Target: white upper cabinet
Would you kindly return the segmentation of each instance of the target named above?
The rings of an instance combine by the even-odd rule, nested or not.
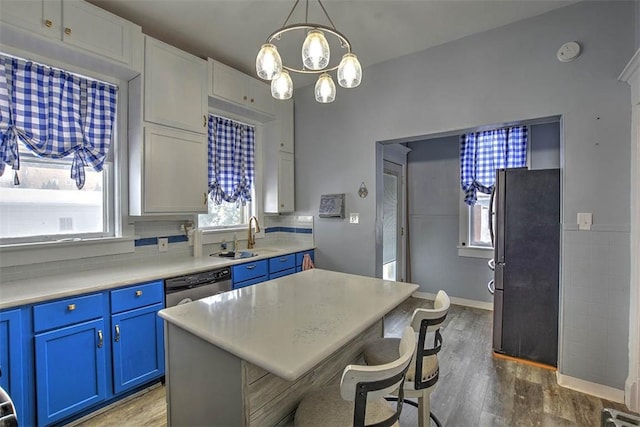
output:
[[[207,65],[206,61],[153,38],[146,36],[145,44],[144,121],[204,134],[207,130]]]
[[[279,150],[290,153],[294,153],[294,105],[293,100],[286,100],[282,101],[276,101],[277,115],[277,119],[279,122],[280,135],[279,146]]]
[[[259,113],[264,116],[258,116],[265,120],[272,119],[275,114],[274,107],[274,101],[271,95],[269,85],[217,61],[210,58],[208,60],[209,83],[208,92],[209,96],[216,100],[221,100],[242,108],[246,110]]]
[[[132,47],[135,43],[134,37],[142,37],[140,27],[109,12],[81,0],[12,0],[2,2],[0,9],[0,19],[5,22],[34,34],[46,37],[129,66],[135,69],[140,61],[136,61]],[[58,56],[56,51],[53,55]]]

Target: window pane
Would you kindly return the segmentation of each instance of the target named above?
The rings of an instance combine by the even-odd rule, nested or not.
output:
[[[213,202],[209,201],[208,208],[209,214],[202,214],[198,215],[198,223],[199,227],[225,227],[245,224],[247,223],[250,210],[250,202],[245,205],[233,203],[223,202],[219,205],[214,204]]]
[[[469,238],[471,246],[492,247],[489,226],[489,207],[490,195],[481,193],[477,193],[477,203],[473,206],[469,207],[470,219],[469,230],[470,234]]]
[[[80,191],[76,187],[75,181],[70,178],[71,159],[53,162],[49,160],[45,162],[27,159],[22,155],[19,174],[20,186],[13,186],[14,171],[8,168],[0,179],[0,238],[18,238],[35,236],[98,233],[105,233],[103,200],[104,172],[97,173],[90,167],[85,168],[86,179],[84,188]]]

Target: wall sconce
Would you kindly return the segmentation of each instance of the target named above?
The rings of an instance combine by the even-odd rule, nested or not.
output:
[[[359,186],[358,194],[360,198],[366,198],[368,194],[368,190],[364,182],[362,182],[360,188]]]

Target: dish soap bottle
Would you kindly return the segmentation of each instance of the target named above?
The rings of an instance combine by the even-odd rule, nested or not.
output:
[[[237,253],[239,248],[238,245],[237,233],[234,232],[234,252],[236,252]]]

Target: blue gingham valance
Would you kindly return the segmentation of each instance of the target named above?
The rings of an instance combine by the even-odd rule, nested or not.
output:
[[[0,55],[0,175],[4,174],[5,164],[16,171],[20,168],[18,141],[23,142],[25,146],[39,157],[55,159],[73,155],[71,176],[80,190],[84,185],[85,179],[84,166],[91,165],[95,171],[101,171],[110,148],[116,111],[117,87],[106,83],[84,78],[52,67]]]
[[[486,131],[465,134],[460,136],[460,157],[461,183],[465,196],[465,203],[473,206],[476,202],[476,190],[486,194],[490,194],[495,184],[495,177],[496,169],[522,167],[526,166],[527,146],[527,137],[528,131],[527,126],[516,126],[518,127],[503,128]]]
[[[220,204],[224,201],[244,204],[251,199],[251,192],[254,178],[255,136],[255,127],[239,123],[225,118],[209,115],[208,124],[208,168],[209,196],[216,204]]]

